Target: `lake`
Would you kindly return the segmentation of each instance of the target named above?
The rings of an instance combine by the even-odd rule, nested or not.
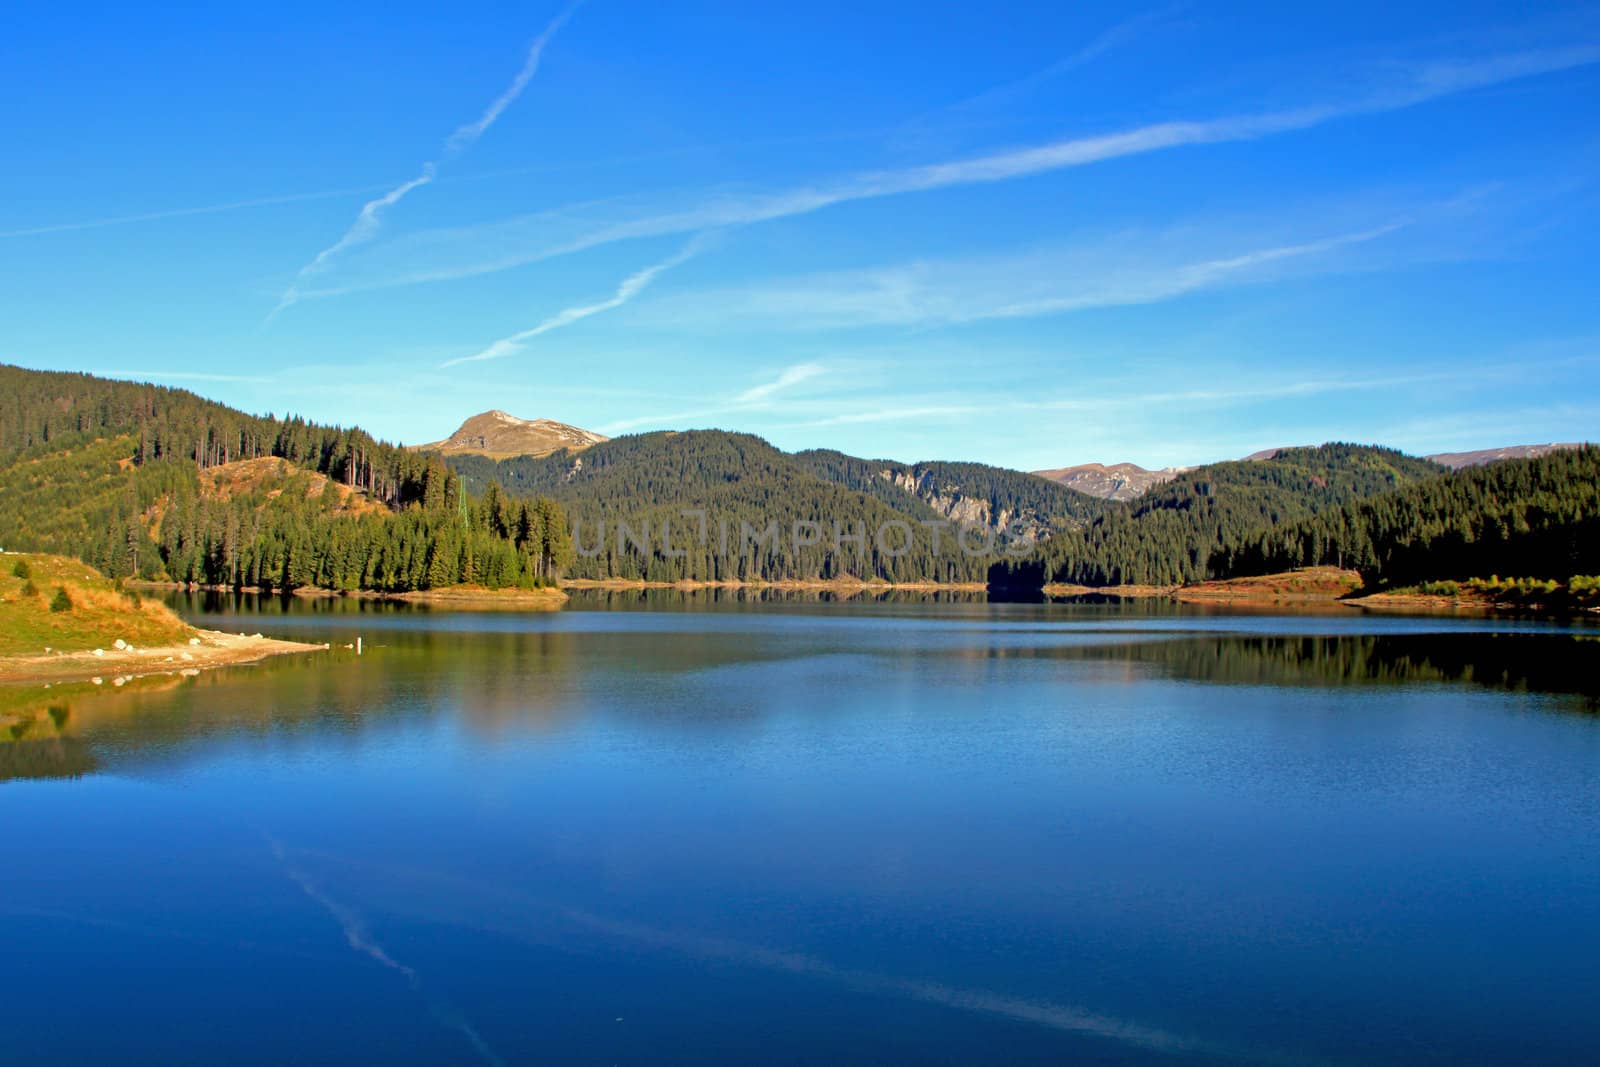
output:
[[[334,643],[333,652],[182,678],[4,693],[11,734],[0,745],[0,988],[2,1057],[10,1063],[1060,1063],[1568,1063],[1600,1060],[1600,629],[1531,621],[1228,613],[1145,605],[996,605],[958,598],[865,603],[591,594],[552,614],[446,613],[354,602],[188,602],[200,625]]]

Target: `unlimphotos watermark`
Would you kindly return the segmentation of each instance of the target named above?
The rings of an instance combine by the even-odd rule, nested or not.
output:
[[[741,517],[714,516],[703,509],[683,509],[675,522],[672,518],[596,520],[592,525],[574,518],[571,541],[578,556],[591,559],[608,553],[678,558],[710,551],[721,557],[735,558],[783,551],[796,556],[812,551],[853,556],[895,558],[907,556],[920,548],[938,557],[952,550],[972,558],[991,558],[996,555],[1027,556],[1036,546],[1034,529],[1014,519],[998,526],[978,521],[888,519],[872,526],[863,521],[771,520],[763,524]]]

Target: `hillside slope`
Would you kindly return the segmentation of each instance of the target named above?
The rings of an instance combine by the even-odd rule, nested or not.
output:
[[[205,667],[251,662],[271,655],[318,650],[322,647],[245,634],[230,635],[193,628],[162,604],[124,590],[79,561],[49,554],[0,552],[0,681],[56,681],[83,678],[98,683],[107,675],[118,685],[138,674],[191,674]]]
[[[1132,463],[1085,463],[1072,466],[1035,471],[1035,475],[1093,496],[1119,501],[1132,500],[1195,467],[1169,467],[1151,471]],[[1459,469],[1509,460],[1538,457],[1554,451],[1579,449],[1581,443],[1560,443],[1511,446],[1460,452],[1430,454],[1422,458],[1450,469]],[[1245,461],[1260,461],[1272,459],[1291,449],[1273,448],[1259,451],[1244,457]]]
[[[1210,565],[1220,575],[1250,575],[1320,564],[1356,567],[1370,586],[1478,578],[1502,575],[1565,581],[1576,575],[1600,575],[1600,448],[1589,446],[1574,450],[1559,450],[1537,457],[1478,466],[1420,481],[1388,494],[1360,500],[1274,528],[1263,528],[1218,549]]]
[[[819,477],[877,497],[895,508],[908,496],[915,498],[949,521],[979,524],[1031,540],[1041,540],[1057,531],[1083,525],[1105,511],[1105,505],[1093,497],[1031,474],[974,463],[952,462],[901,463],[885,460],[865,460],[832,450],[812,450],[795,453],[793,459]]]
[[[1580,449],[1583,445],[1569,442],[1534,445],[1509,446],[1498,448],[1462,452],[1433,454],[1426,458],[1445,467],[1456,470],[1510,460],[1533,458],[1559,451]]]
[[[496,483],[514,498],[540,493],[560,502],[575,522],[577,558],[570,573],[575,577],[705,581],[882,579],[892,581],[982,581],[989,561],[956,550],[952,533],[935,531],[949,520],[912,494],[888,487],[877,493],[862,492],[819,476],[804,463],[753,435],[713,431],[627,435],[592,446],[576,456],[569,452],[499,461],[475,456],[448,457],[470,490],[487,492]],[[648,533],[649,549],[619,545],[619,520],[634,534]],[[749,546],[742,535],[746,523],[754,536],[775,527],[778,545]],[[661,542],[664,530],[671,535],[671,545]],[[818,544],[797,546],[814,535]],[[878,531],[888,531],[880,545]]]
[[[1284,449],[1269,459],[1229,462],[1197,468],[1129,503],[1117,505],[1080,532],[1050,539],[1031,562],[1001,567],[992,577],[996,585],[1033,587],[1046,581],[1096,587],[1131,584],[1168,585],[1211,578],[1211,557],[1224,546],[1259,529],[1302,518],[1353,500],[1374,496],[1442,473],[1442,467],[1389,449],[1331,443],[1318,448]]]
[[[179,644],[195,632],[163,604],[121,592],[105,577],[79,561],[46,554],[8,552],[0,555],[0,656],[42,653],[47,647],[53,651],[83,651],[97,647],[112,648],[117,640],[139,646]],[[51,605],[61,590],[67,597],[54,611]]]
[[[554,577],[566,555],[566,518],[547,500],[491,510],[465,498],[458,478],[439,458],[380,443],[363,431],[246,414],[178,389],[0,365],[0,547],[75,555],[109,576],[276,589],[310,586],[404,592],[462,584],[533,586]]]

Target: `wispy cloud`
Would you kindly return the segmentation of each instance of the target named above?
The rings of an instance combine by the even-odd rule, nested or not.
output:
[[[1022,397],[1013,392],[929,390],[896,393],[894,401],[885,401],[886,368],[859,363],[851,376],[835,373],[839,368],[813,362],[791,365],[768,380],[740,392],[673,411],[613,421],[599,429],[611,435],[641,429],[682,428],[719,417],[765,415],[758,432],[809,430],[906,422],[934,425],[970,419],[992,427],[1040,417],[1072,415],[1074,425],[1097,417],[1105,419],[1107,429],[1143,417],[1169,418],[1166,412],[1215,413],[1277,401],[1310,400],[1342,394],[1385,394],[1400,390],[1454,386],[1485,388],[1524,376],[1526,371],[1498,361],[1408,372],[1335,375],[1290,372],[1217,386],[1155,389],[1148,373],[1125,379],[1080,379],[1069,393],[1043,389]],[[822,378],[827,384],[793,396],[794,386]],[[1186,373],[1181,367],[1167,371],[1165,378],[1182,380]]]
[[[1294,379],[1235,388],[1150,391],[1142,386],[1114,396],[1088,386],[1072,396],[1021,399],[1011,396],[984,397],[958,403],[929,401],[933,398],[913,398],[910,403],[888,406],[876,403],[862,410],[825,415],[784,424],[789,428],[818,428],[915,420],[996,419],[1025,412],[1091,414],[1112,414],[1168,408],[1192,410],[1225,408],[1271,400],[1305,398],[1351,392],[1372,392],[1433,383],[1460,381],[1463,372],[1454,369],[1448,372],[1333,378]],[[822,401],[839,407],[840,399]]]
[[[364,204],[350,228],[333,244],[324,249],[302,268],[268,317],[268,321],[303,297],[302,286],[311,277],[324,269],[333,258],[353,247],[371,240],[380,230],[384,213],[412,191],[435,180],[440,167],[475,144],[522,92],[537,71],[546,45],[584,1],[576,0],[550,22],[530,46],[524,64],[505,91],[490,104],[478,119],[455,130],[446,141],[440,158],[425,162],[416,176]]]
[[[576,0],[553,19],[531,45],[523,66],[506,90],[490,104],[476,121],[460,126],[446,142],[446,156],[458,154],[471,146],[496,122],[501,115],[520,95],[538,70],[544,48],[555,33],[559,31],[585,0]]]
[[[751,320],[782,325],[787,331],[875,326],[933,326],[1043,316],[1097,308],[1157,303],[1204,290],[1277,278],[1290,270],[1327,269],[1339,263],[1332,253],[1383,238],[1412,224],[1407,219],[1355,231],[1218,254],[1171,248],[1176,238],[1160,234],[1120,235],[1113,239],[1056,249],[819,274],[689,294],[656,308],[654,318],[672,324]]]
[[[610,298],[594,303],[569,307],[532,327],[496,341],[487,348],[475,354],[448,360],[439,366],[446,368],[464,363],[494,360],[515,354],[529,341],[541,335],[624,305],[644,290],[661,274],[685,262],[699,252],[706,242],[705,237],[697,237],[675,255],[632,274],[623,280]]]
[[[267,376],[243,375],[203,372],[151,370],[115,370],[92,371],[99,376],[117,379],[140,381],[191,381],[213,383],[232,383],[265,384],[276,380]]]
[[[749,406],[763,402],[774,395],[799,383],[818,376],[824,373],[825,368],[817,363],[805,363],[788,367],[774,380],[749,388],[734,398],[734,404],[740,406]]]
[[[998,85],[912,120],[907,125],[913,128],[923,126],[933,117],[971,112],[1021,97],[1066,74],[1084,67],[1110,52],[1127,45],[1174,15],[1183,6],[1175,4],[1158,9],[1149,10],[1120,21],[1089,40],[1086,44],[1047,66],[1023,77]]]
[[[817,427],[882,423],[889,422],[935,420],[969,417],[980,413],[993,412],[997,408],[968,404],[926,404],[909,406],[878,406],[871,410],[852,412],[808,420],[795,425],[806,427]]]
[[[785,367],[775,378],[750,387],[737,394],[720,399],[712,398],[707,404],[688,410],[632,418],[611,422],[600,430],[604,433],[613,434],[643,427],[667,427],[728,414],[762,409],[770,406],[775,398],[802,383],[825,375],[828,369],[821,364],[808,362]]]
[[[1088,398],[1080,396],[1021,402],[1020,407],[1048,411],[1078,411],[1111,410],[1153,406],[1194,406],[1223,407],[1269,400],[1319,396],[1337,393],[1385,390],[1418,385],[1460,381],[1471,374],[1470,370],[1455,368],[1448,371],[1354,377],[1331,377],[1288,380],[1271,383],[1220,388],[1135,392],[1112,398]]]
[[[360,195],[374,191],[382,186],[361,187],[246,199],[217,204],[163,210],[77,221],[49,224],[0,232],[0,238],[13,238],[110,227],[187,217],[224,213],[253,208],[275,206]]]
[[[1325,104],[1192,121],[1161,122],[1112,133],[1071,139],[922,166],[865,172],[811,186],[761,193],[721,193],[613,200],[460,228],[425,230],[347,259],[342,281],[300,295],[325,297],[374,288],[464,277],[497,271],[618,241],[749,224],[807,214],[843,203],[1018,179],[1111,160],[1183,147],[1249,141],[1311,128],[1341,119],[1398,110],[1475,89],[1600,62],[1600,45],[1584,44],[1411,66],[1367,92]]]

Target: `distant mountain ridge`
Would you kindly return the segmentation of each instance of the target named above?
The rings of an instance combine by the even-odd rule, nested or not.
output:
[[[1184,467],[1169,467],[1158,470],[1148,470],[1132,463],[1119,463],[1107,465],[1096,463],[1087,463],[1074,466],[1031,472],[1038,476],[1086,494],[1108,500],[1123,501],[1134,499],[1150,489],[1169,481],[1190,468]]]
[[[1047,582],[1088,586],[1169,585],[1326,560],[1389,580],[1469,579],[1488,566],[1491,573],[1600,584],[1600,514],[1594,510],[1596,449],[1538,445],[1443,456],[1466,471],[1383,448],[1346,444],[1272,450],[1260,459],[1212,464],[1183,472],[1129,502],[1100,498],[1033,475],[973,463],[872,461],[825,449],[789,454],[752,435],[712,430],[631,435],[607,441],[573,427],[490,412],[467,422],[449,455],[386,444],[357,429],[246,413],[171,387],[0,365],[0,545],[34,551],[73,552],[112,578],[133,577],[280,591],[303,587],[400,592],[462,584],[532,586],[566,577],[680,582],[876,580],[917,583],[983,582],[1002,590],[1038,590]],[[496,460],[486,449],[531,447],[528,437],[500,432],[555,428],[555,452]]]
[[[414,450],[447,454],[476,454],[499,458],[548,455],[562,449],[580,450],[608,440],[604,435],[549,419],[524,420],[496,408],[468,418],[447,440],[412,446]]]
[[[1239,539],[1355,501],[1380,496],[1426,480],[1450,475],[1438,464],[1381,447],[1333,443],[1315,447],[1277,450],[1270,458],[1209,464],[1183,473],[1132,502],[1111,506],[1088,526],[1047,540],[1033,559],[1002,562],[991,574],[991,587],[1020,587],[1052,582],[1086,586],[1171,585],[1208,578],[1212,555]]]
[[[1508,460],[1542,457],[1554,452],[1581,449],[1583,445],[1575,442],[1511,446],[1495,449],[1450,453],[1431,454],[1427,458],[1453,470],[1458,470]]]
[[[1060,468],[1034,471],[1035,475],[1087,494],[1109,500],[1124,501],[1135,499],[1187,472],[1195,470],[1197,466],[1180,466],[1149,470],[1132,463],[1101,464],[1087,463]],[[1450,469],[1456,470],[1509,460],[1540,457],[1553,452],[1583,448],[1581,442],[1508,446],[1492,449],[1427,455],[1422,458]],[[1276,459],[1285,453],[1314,446],[1263,449],[1242,458],[1242,462],[1258,462]]]

